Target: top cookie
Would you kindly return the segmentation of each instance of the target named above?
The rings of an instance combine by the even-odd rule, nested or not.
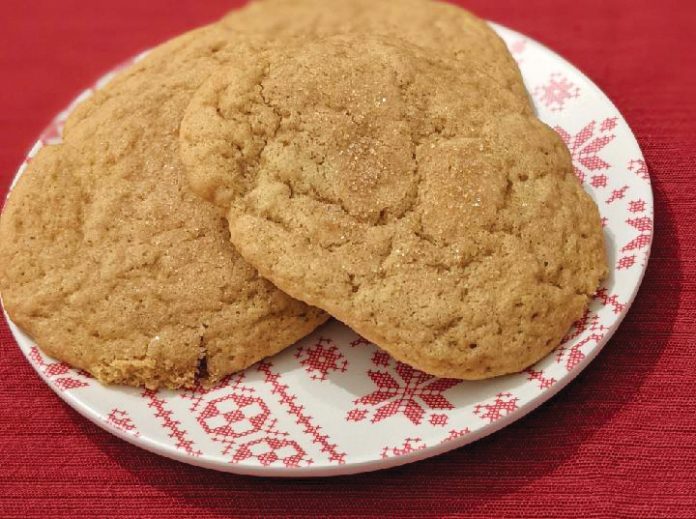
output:
[[[190,386],[199,377],[213,382],[295,342],[326,319],[326,314],[290,298],[265,280],[237,254],[230,242],[226,221],[217,208],[189,192],[178,156],[178,127],[191,96],[209,74],[228,59],[229,32],[219,27],[210,27],[181,36],[155,50],[77,108],[66,125],[63,144],[45,147],[35,156],[11,193],[0,222],[0,286],[7,313],[50,355],[84,369],[104,382],[144,385],[150,388]]]
[[[517,65],[499,36],[482,20],[466,10],[445,2],[428,0],[258,0],[239,10],[233,11],[220,21],[236,33],[255,35],[263,34],[267,38],[284,40],[289,36],[320,37],[344,33],[359,33],[383,35],[387,37],[397,37],[420,46],[426,47],[462,62],[468,67],[473,61],[485,65],[485,72],[521,98],[530,102]]]
[[[353,34],[274,49],[240,51],[233,66],[215,74],[195,93],[181,124],[181,153],[195,191],[229,210],[230,237],[242,255],[266,277],[289,294],[324,309],[401,360],[433,375],[477,379],[519,371],[547,354],[581,314],[607,270],[598,210],[575,178],[568,152],[557,135],[533,116],[526,102],[479,68],[403,41]]]

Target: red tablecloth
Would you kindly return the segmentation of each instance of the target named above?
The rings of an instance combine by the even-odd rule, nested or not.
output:
[[[21,355],[4,323],[0,327],[0,517],[73,517],[79,514],[102,517],[195,515],[200,517],[241,516],[387,515],[573,517],[696,517],[696,197],[696,2],[673,0],[473,0],[463,3],[481,15],[528,34],[561,53],[596,81],[615,102],[635,131],[651,170],[656,206],[656,228],[652,259],[639,296],[617,334],[591,366],[560,394],[527,417],[487,439],[445,455],[394,470],[343,478],[299,481],[258,479],[215,473],[166,460],[122,442],[78,416],[44,385]],[[4,0],[0,5],[0,190],[3,196],[18,164],[41,129],[75,94],[116,63],[183,30],[218,17],[237,2],[185,0],[80,1],[76,0]]]

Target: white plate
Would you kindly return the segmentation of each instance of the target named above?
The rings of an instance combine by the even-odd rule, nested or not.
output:
[[[594,358],[620,324],[638,290],[649,255],[653,225],[653,200],[646,164],[630,128],[610,100],[588,78],[556,54],[531,39],[503,27],[495,26],[517,60],[542,120],[558,130],[570,148],[578,176],[598,204],[605,224],[611,273],[586,316],[570,330],[566,342],[536,365],[520,374],[475,382],[436,379],[397,362],[338,322],[331,322],[280,354],[228,378],[212,390],[149,391],[120,387],[104,387],[84,373],[46,357],[14,324],[10,325],[18,344],[34,368],[57,394],[86,418],[119,437],[145,449],[184,462],[223,471],[268,476],[326,476],[375,470],[419,460],[468,444],[519,419],[563,388]],[[73,105],[55,119],[29,154],[28,161],[44,144],[59,141],[62,124]],[[94,85],[98,89],[113,76],[113,72]],[[77,99],[82,100],[93,92],[91,88]]]

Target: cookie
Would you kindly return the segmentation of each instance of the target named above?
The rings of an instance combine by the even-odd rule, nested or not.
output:
[[[522,98],[529,100],[517,65],[501,39],[485,22],[466,10],[444,2],[428,0],[258,0],[239,10],[232,11],[220,22],[236,33],[260,35],[270,39],[282,39],[292,36],[316,37],[348,32],[375,34],[401,38],[412,43],[429,48],[467,64],[473,61],[486,64],[485,72],[490,75]]]
[[[607,271],[603,236],[597,207],[575,178],[569,153],[558,135],[534,117],[527,102],[487,73],[486,64],[472,59],[466,70],[461,61],[398,39],[349,34],[259,51],[252,48],[238,54],[234,66],[218,71],[197,91],[187,109],[180,128],[180,152],[195,191],[228,211],[231,239],[244,258],[286,293],[325,310],[402,361],[436,376],[479,379],[520,371],[551,351],[583,311]]]
[[[226,222],[219,209],[190,193],[178,155],[178,127],[191,95],[212,71],[229,59],[230,32],[215,26],[191,32],[159,47],[77,108],[66,124],[63,144],[43,148],[31,162],[11,193],[0,222],[0,288],[7,313],[49,355],[89,372],[101,381],[152,388],[192,386],[198,378],[212,383],[292,344],[326,320],[326,314],[290,298],[261,277],[231,246]]]

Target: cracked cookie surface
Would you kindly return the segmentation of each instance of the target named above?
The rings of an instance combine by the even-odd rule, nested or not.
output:
[[[213,382],[280,350],[306,335],[328,317],[322,312],[290,298],[268,282],[237,254],[230,242],[227,223],[218,209],[189,192],[178,155],[178,127],[191,96],[209,74],[229,59],[230,32],[213,26],[181,36],[159,47],[76,108],[66,124],[63,144],[43,148],[30,164],[11,193],[0,222],[0,284],[4,305],[12,319],[36,340],[45,353],[86,370],[103,382],[173,388],[192,385],[197,377]]]
[[[530,101],[516,63],[501,39],[486,22],[466,10],[443,1],[421,0],[256,0],[240,10],[233,11],[221,20],[222,24],[229,27],[233,32],[253,35],[264,34],[268,38],[283,39],[289,36],[322,37],[344,33],[377,34],[388,38],[397,37],[417,45],[432,49],[465,64],[473,62],[485,63],[485,72],[521,98]]]
[[[478,68],[397,39],[363,35],[343,35],[260,51],[252,46],[237,53],[235,64],[214,74],[195,94],[181,123],[181,152],[193,190],[227,210],[232,242],[249,262],[288,294],[327,311],[402,361],[437,376],[478,379],[520,371],[556,347],[574,320],[580,317],[607,270],[603,238],[597,207],[575,179],[569,153],[556,133],[535,118],[526,100]]]

